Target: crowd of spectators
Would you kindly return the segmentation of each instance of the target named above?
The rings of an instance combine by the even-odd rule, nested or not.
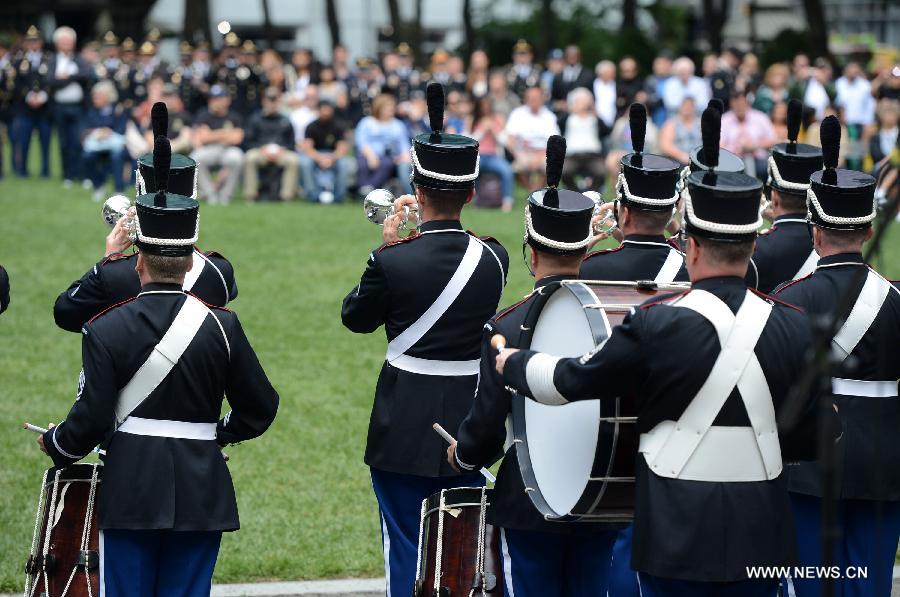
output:
[[[45,48],[43,35],[33,27],[14,44],[0,43],[0,117],[12,142],[14,174],[28,177],[27,158],[33,131],[39,132],[41,176],[48,177],[51,130],[58,135],[64,185],[80,182],[102,199],[108,179],[117,192],[129,184],[135,158],[151,149],[150,108],[155,101],[166,102],[171,116],[169,134],[175,151],[191,155],[199,163],[199,197],[211,203],[229,203],[242,184],[246,201],[304,199],[329,203],[387,185],[400,192],[410,192],[410,138],[429,129],[424,89],[431,80],[444,84],[447,98],[445,131],[470,135],[480,141],[482,175],[478,203],[511,210],[516,181],[528,190],[542,186],[546,141],[551,134],[563,134],[569,147],[562,180],[570,188],[608,190],[618,175],[619,159],[632,149],[627,107],[634,102],[644,103],[650,115],[644,147],[686,163],[691,150],[700,144],[699,115],[712,97],[724,101],[721,145],[744,159],[749,174],[764,178],[769,148],[786,138],[786,102],[795,97],[805,104],[803,139],[817,144],[818,121],[837,113],[844,127],[841,161],[851,167],[877,172],[897,145],[900,110],[900,66],[869,73],[858,62],[848,62],[836,70],[828,61],[799,54],[789,63],[774,63],[761,72],[757,56],[732,49],[702,57],[699,72],[693,59],[659,54],[646,74],[632,57],[585,66],[578,46],[551,50],[541,63],[525,39],[513,46],[510,64],[494,66],[482,49],[463,57],[438,49],[420,66],[406,43],[377,58],[351,57],[338,45],[329,57],[318,57],[303,47],[286,56],[229,33],[219,51],[182,42],[180,62],[167,64],[158,57],[159,34],[153,30],[140,45],[109,32],[100,40],[80,44],[72,28],[60,27],[52,35],[52,49]]]

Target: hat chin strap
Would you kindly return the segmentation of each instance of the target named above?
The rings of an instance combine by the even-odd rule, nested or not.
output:
[[[631,193],[627,180],[624,173],[620,172],[618,176],[616,187],[617,193],[629,201],[634,203],[647,205],[657,207],[669,207],[674,205],[678,201],[680,194],[677,187],[672,197],[662,198],[664,199],[643,197]]]
[[[811,187],[808,183],[804,184],[786,180],[781,175],[774,157],[771,154],[768,159],[768,184],[771,186],[773,179],[779,188],[780,187],[789,191],[797,191],[802,192],[807,190]]]
[[[416,171],[425,176],[438,180],[448,182],[472,182],[478,178],[480,167],[480,154],[476,156],[475,170],[473,174],[457,175],[453,175],[427,170],[422,167],[420,163],[414,147],[410,148],[411,161]]]
[[[812,221],[814,210],[816,216],[825,223],[835,225],[861,225],[871,223],[875,218],[877,214],[877,199],[873,198],[873,208],[871,213],[867,215],[853,218],[832,216],[826,213],[822,207],[814,191],[811,187],[806,190],[807,200],[807,221]]]
[[[584,240],[573,242],[566,242],[554,240],[542,235],[535,230],[531,217],[530,206],[526,204],[525,211],[525,218],[526,228],[525,241],[527,242],[530,237],[548,248],[563,251],[576,251],[585,249],[589,246],[593,236],[590,222],[588,225],[587,236]]]
[[[762,206],[760,206],[760,212],[756,221],[750,224],[725,224],[703,219],[696,215],[693,207],[691,195],[688,187],[686,186],[683,192],[685,211],[691,225],[708,232],[733,235],[745,235],[757,233],[763,222],[761,214],[762,210]]]

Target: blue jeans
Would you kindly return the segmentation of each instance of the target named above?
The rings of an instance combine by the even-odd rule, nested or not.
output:
[[[368,186],[378,188],[384,186],[395,174],[398,179],[403,192],[407,194],[412,192],[410,181],[411,164],[407,163],[395,164],[389,156],[383,156],[375,169],[370,169],[367,161],[360,152],[357,156],[357,185],[361,188]]]
[[[85,175],[89,178],[95,190],[102,187],[107,177],[112,176],[115,191],[120,192],[124,190],[125,184],[123,173],[127,150],[123,148],[121,150],[105,151],[83,151],[83,158]]]
[[[39,135],[41,159],[41,177],[49,178],[49,153],[51,137],[51,121],[49,113],[27,110],[23,113],[16,115],[13,120],[12,137],[15,143],[13,157],[14,171],[21,177],[28,177],[28,157],[33,130],[37,129]]]
[[[495,154],[482,154],[480,157],[480,172],[490,172],[495,174],[500,178],[503,197],[504,199],[513,197],[514,174],[511,166],[503,156]]]
[[[75,180],[81,177],[81,159],[82,155],[81,144],[81,118],[83,110],[81,103],[73,104],[56,104],[54,108],[54,124],[57,131],[61,155],[61,161],[64,180]]]
[[[346,158],[337,159],[332,167],[326,171],[322,170],[313,159],[304,154],[300,154],[301,183],[306,198],[311,201],[318,201],[319,194],[324,190],[331,190],[334,194],[334,199],[337,203],[342,200],[346,195],[348,183],[348,176],[349,164]],[[324,189],[322,183],[323,174],[331,173],[331,189]]]

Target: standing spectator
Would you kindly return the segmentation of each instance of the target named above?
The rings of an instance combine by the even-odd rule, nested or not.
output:
[[[344,82],[347,87],[350,88],[350,82],[353,78],[354,74],[350,66],[349,59],[349,54],[345,46],[339,44],[333,47],[332,56],[332,64],[337,80]]]
[[[848,169],[860,170],[862,158],[864,152],[862,143],[865,129],[874,122],[875,110],[875,101],[872,95],[871,84],[867,81],[859,64],[855,62],[849,62],[844,70],[844,75],[837,80],[835,85],[837,93],[836,104],[843,109],[850,140],[850,152],[847,158]]]
[[[280,112],[282,94],[277,88],[270,87],[264,91],[262,103],[262,110],[250,117],[245,130],[245,144],[247,148],[244,164],[244,192],[247,200],[254,203],[259,197],[259,168],[266,166],[276,166],[281,169],[281,182],[278,197],[283,201],[290,201],[295,195],[298,184],[299,156],[294,152],[294,131],[289,119]]]
[[[560,112],[566,109],[568,95],[573,89],[581,87],[591,89],[593,78],[590,71],[584,68],[581,62],[581,52],[578,46],[570,45],[566,47],[564,57],[565,65],[561,73],[555,76],[551,89],[551,102],[555,111]]]
[[[502,70],[496,69],[491,72],[489,79],[489,96],[492,102],[493,110],[507,118],[513,110],[521,105],[521,101],[518,96],[509,89],[507,79]]]
[[[846,159],[850,152],[851,144],[846,124],[844,123],[842,110],[833,106],[829,106],[825,110],[823,119],[833,115],[838,118],[841,126],[841,130],[839,150],[839,158],[838,163],[839,167],[845,167],[846,163]],[[818,142],[820,138],[821,119],[810,123],[807,127],[805,137],[808,142]]]
[[[688,95],[694,98],[696,110],[701,111],[705,108],[710,98],[710,90],[706,81],[694,75],[695,67],[690,58],[680,57],[673,64],[673,76],[666,81],[663,91],[663,102],[669,115],[673,115],[681,105],[684,97]]]
[[[873,164],[873,175],[877,177],[881,170],[897,146],[898,140],[898,117],[900,117],[900,100],[885,98],[878,102],[877,110],[878,128],[870,138],[869,149],[869,154]]]
[[[767,168],[767,161],[769,150],[777,141],[773,127],[768,117],[762,112],[751,108],[745,92],[735,92],[732,96],[730,103],[730,110],[722,116],[720,142],[721,146],[744,159],[746,174],[762,178],[766,176]]]
[[[644,86],[644,81],[639,75],[639,67],[636,60],[630,56],[626,56],[620,60],[619,65],[618,78],[616,88],[616,116],[618,117],[624,114],[631,104],[635,102],[644,104],[647,100],[648,96]]]
[[[49,86],[52,91],[54,118],[60,149],[63,174],[63,187],[70,188],[73,180],[81,178],[81,146],[80,141],[81,121],[85,105],[86,89],[90,82],[93,70],[83,59],[75,55],[76,33],[71,27],[58,27],[53,36],[56,52],[49,62]]]
[[[548,102],[550,101],[552,88],[554,79],[563,72],[565,66],[564,53],[562,49],[554,48],[549,51],[545,63],[545,69],[541,72],[540,79],[540,84],[544,92],[545,97]]]
[[[796,71],[798,76],[791,90],[791,96],[801,100],[804,105],[814,110],[816,119],[820,120],[824,118],[826,108],[836,99],[836,91],[832,82],[832,71],[830,63],[822,57],[815,61],[814,67]],[[805,73],[805,79],[798,78]]]
[[[508,146],[514,157],[513,170],[518,175],[523,186],[530,189],[542,187],[545,174],[546,142],[551,135],[560,134],[555,115],[544,105],[542,89],[536,86],[527,89],[524,98],[524,104],[511,112],[505,128]]]
[[[759,86],[761,81],[761,77],[759,73],[759,64],[758,57],[750,51],[743,56],[736,81],[735,90],[744,92],[750,94],[754,93]]]
[[[507,73],[507,79],[508,87],[518,98],[523,99],[526,89],[540,84],[541,69],[533,63],[534,54],[531,45],[526,41],[520,38],[513,48],[512,64]]]
[[[775,137],[780,143],[788,139],[787,127],[787,104],[784,102],[777,102],[772,108],[770,115],[770,119],[772,124]]]
[[[115,192],[120,193],[125,189],[124,169],[127,152],[125,145],[125,130],[128,119],[128,115],[123,105],[117,103],[118,95],[114,84],[109,81],[101,81],[94,85],[91,95],[92,105],[85,117],[83,143],[83,157],[86,172],[92,184],[94,201],[101,201],[104,197],[103,186],[107,175],[112,175]]]
[[[336,79],[336,75],[334,69],[329,65],[323,65],[319,72],[319,83],[317,87],[319,102],[324,101],[328,102],[335,106],[341,105],[346,106],[347,102],[347,86],[341,81]]]
[[[753,108],[771,116],[773,107],[778,103],[782,103],[786,104],[789,98],[788,88],[787,87],[789,74],[789,70],[787,66],[780,63],[770,65],[765,73],[763,84],[756,92],[753,104]]]
[[[736,86],[736,80],[741,60],[738,50],[731,48],[727,48],[722,54],[720,58],[716,63],[717,69],[708,78],[711,95],[711,97],[721,100],[727,109],[730,96],[733,92]]]
[[[633,151],[632,136],[629,114],[627,113],[616,120],[608,139],[609,148],[606,158],[606,164],[607,180],[610,184],[610,188],[614,188],[621,169],[621,160],[623,156]],[[658,141],[658,129],[648,120],[645,135],[644,152],[649,153],[657,153]]]
[[[804,53],[797,53],[794,57],[791,63],[791,73],[790,86],[794,86],[800,84],[804,84],[811,75],[812,68],[811,67],[810,57]]]
[[[659,133],[659,144],[661,152],[666,156],[686,165],[690,162],[690,152],[695,148],[701,145],[701,137],[700,120],[697,116],[694,100],[691,96],[685,96],[677,113],[665,122]]]
[[[486,52],[481,49],[477,49],[471,53],[469,60],[469,67],[467,73],[465,90],[470,96],[476,100],[487,95],[489,86],[488,84],[489,72],[489,58]]]
[[[872,82],[872,93],[875,98],[879,100],[884,99],[892,99],[900,101],[900,64],[895,65],[889,65],[883,68]]]
[[[17,61],[15,78],[13,131],[11,136],[15,144],[13,155],[13,163],[16,174],[21,177],[28,177],[28,157],[32,134],[36,128],[39,134],[41,162],[41,176],[49,179],[49,153],[51,137],[51,121],[49,87],[47,79],[49,71],[40,32],[36,27],[30,26],[22,42],[22,52]]]
[[[603,139],[609,134],[610,130],[594,111],[594,101],[592,93],[584,88],[576,88],[569,93],[568,102],[568,111],[562,114],[559,121],[559,128],[566,141],[566,158],[563,165],[562,180],[570,190],[593,190],[600,187],[605,175],[602,148]],[[586,177],[585,184],[578,186],[576,176]]]
[[[311,201],[317,201],[321,203],[340,202],[346,195],[349,168],[347,157],[349,146],[347,139],[347,129],[335,117],[335,107],[327,100],[320,100],[318,107],[319,117],[307,126],[300,159],[302,174],[302,182],[306,198]]]
[[[603,60],[596,65],[595,71],[597,77],[593,84],[593,93],[595,100],[595,108],[598,116],[608,128],[612,128],[617,117],[616,67],[614,63],[607,60]]]
[[[357,165],[357,178],[360,194],[364,196],[373,189],[382,186],[395,174],[404,193],[411,193],[410,179],[411,167],[409,160],[410,142],[405,125],[395,117],[396,111],[396,101],[391,95],[381,94],[372,102],[372,116],[367,116],[360,121],[356,129]]]
[[[289,102],[292,107],[296,107],[300,105],[305,98],[307,89],[310,85],[314,85],[318,84],[318,68],[312,50],[305,48],[297,48],[292,55],[292,68],[287,68],[287,83],[288,87],[291,91],[289,98]]]
[[[667,116],[665,106],[662,99],[663,93],[663,87],[672,73],[672,58],[667,54],[660,54],[653,60],[652,67],[652,73],[647,79],[645,83],[645,87],[648,93],[647,102],[647,107],[650,112],[652,120],[657,127],[661,127],[666,120]]]
[[[230,109],[231,100],[224,88],[219,85],[213,85],[210,90],[207,109],[202,110],[196,117],[192,143],[195,148],[191,156],[197,163],[199,194],[207,199],[210,204],[226,204],[230,202],[240,176],[243,159],[243,153],[240,147],[244,139],[243,121],[241,116]],[[214,179],[211,169],[216,167],[220,167]]]
[[[502,198],[501,208],[506,212],[512,211],[514,201],[513,197],[514,177],[512,168],[504,155],[504,149],[500,141],[505,127],[505,116],[494,109],[492,100],[487,96],[477,100],[472,137],[479,141],[480,167],[481,172],[490,172],[495,174],[500,178]]]

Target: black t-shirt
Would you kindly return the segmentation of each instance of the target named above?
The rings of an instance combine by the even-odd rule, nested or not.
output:
[[[237,129],[243,127],[243,121],[241,116],[237,113],[233,111],[229,111],[225,116],[220,116],[210,113],[208,109],[203,109],[198,115],[194,124],[197,126],[207,125],[211,130],[226,129]]]
[[[337,143],[345,138],[346,132],[346,128],[334,119],[327,121],[317,119],[308,125],[305,132],[305,137],[312,140],[316,151],[324,151],[331,152],[335,150]]]
[[[182,111],[183,112],[178,112],[169,116],[169,129],[168,131],[171,138],[177,138],[184,128],[190,128],[192,125],[192,116],[188,112]]]

